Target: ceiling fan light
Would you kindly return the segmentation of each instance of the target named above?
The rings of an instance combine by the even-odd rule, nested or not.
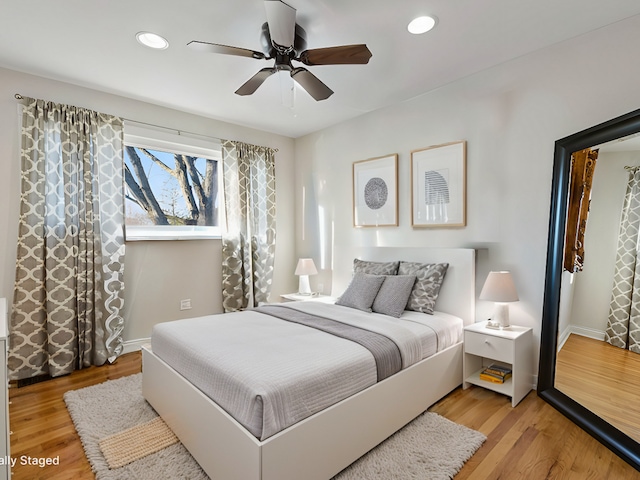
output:
[[[136,38],[139,43],[149,48],[162,50],[168,48],[169,42],[163,37],[157,34],[149,32],[139,32],[136,34]]]
[[[413,34],[422,34],[427,32],[434,28],[436,24],[436,18],[431,16],[423,16],[413,19],[408,25],[408,31]]]

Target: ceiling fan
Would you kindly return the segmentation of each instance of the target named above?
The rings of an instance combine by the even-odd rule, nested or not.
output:
[[[194,50],[206,52],[247,57],[262,60],[275,59],[274,66],[261,69],[234,93],[241,95],[252,95],[268,77],[280,71],[289,71],[292,78],[317,101],[328,99],[334,92],[306,68],[293,66],[292,61],[300,62],[308,66],[350,64],[367,64],[372,55],[365,44],[348,45],[306,50],[306,32],[296,21],[296,9],[279,0],[264,0],[267,22],[263,24],[261,34],[262,52],[243,48],[198,41],[189,41],[188,46]]]

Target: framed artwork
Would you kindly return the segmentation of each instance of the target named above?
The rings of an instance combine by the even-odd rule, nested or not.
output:
[[[385,156],[361,161],[353,162],[353,223],[355,227],[365,227],[398,226],[398,188],[397,179],[398,157],[397,153]]]
[[[412,215],[412,227],[458,227],[466,225],[466,141],[461,141],[433,146],[411,152]]]

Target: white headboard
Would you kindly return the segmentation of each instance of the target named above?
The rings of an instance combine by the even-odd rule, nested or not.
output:
[[[412,247],[336,247],[334,255],[332,285],[332,296],[338,296],[342,294],[351,280],[353,263],[354,258],[373,261],[403,261],[427,263],[449,263],[448,269],[436,303],[436,310],[452,314],[462,318],[466,326],[475,322],[475,250],[469,249],[424,248]]]

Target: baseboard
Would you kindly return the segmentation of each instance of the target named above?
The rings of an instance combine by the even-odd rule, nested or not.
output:
[[[568,326],[564,331],[559,333],[557,341],[557,352],[559,352],[562,348],[566,342],[572,332],[572,327]]]
[[[575,334],[594,339],[604,341],[605,337],[605,332],[595,329],[577,326],[571,326],[571,333],[575,333]]]
[[[123,354],[135,352],[140,351],[142,346],[146,344],[150,343],[150,338],[145,338],[141,339],[131,340],[123,342]]]
[[[600,330],[579,326],[571,325],[558,335],[558,347],[557,351],[559,352],[562,348],[569,337],[570,334],[574,334],[590,338],[597,340],[604,341],[605,337],[605,332]]]

